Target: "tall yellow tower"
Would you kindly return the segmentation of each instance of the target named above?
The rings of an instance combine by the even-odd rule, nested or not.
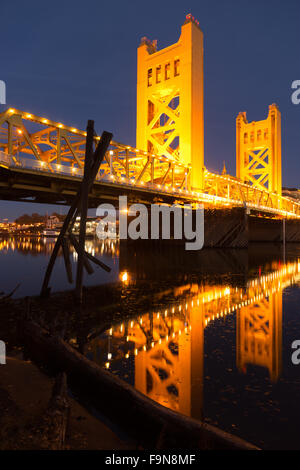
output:
[[[243,181],[261,189],[267,189],[271,192],[276,192],[280,197],[282,192],[281,171],[281,114],[276,104],[269,105],[269,111],[267,119],[255,122],[255,121],[248,123],[246,116],[246,112],[240,112],[236,120],[236,175]]]
[[[178,42],[162,50],[158,50],[156,41],[150,42],[147,38],[143,38],[137,52],[137,120],[136,143],[137,148],[161,155],[190,164],[192,169],[190,183],[193,188],[203,188],[204,148],[203,84],[203,34],[199,27],[199,22],[188,14],[181,30],[181,34]]]

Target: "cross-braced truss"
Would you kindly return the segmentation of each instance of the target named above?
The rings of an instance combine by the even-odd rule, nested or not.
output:
[[[276,193],[281,197],[281,116],[279,110],[275,104],[269,106],[269,113],[267,119],[260,121],[248,123],[245,112],[239,113],[236,122],[236,139],[237,177],[243,181],[261,190],[267,190],[271,193]]]
[[[9,156],[15,166],[24,167],[30,167],[54,173],[63,173],[75,176],[81,175],[84,164],[85,146],[85,139],[86,133],[77,129],[56,122],[14,109],[9,109],[0,115],[0,151]],[[113,141],[99,170],[98,179],[109,178],[113,181],[126,181],[137,185],[149,183],[163,185],[179,189],[188,186],[190,168],[172,158],[157,155],[152,152],[141,151],[133,147],[121,144]],[[95,135],[95,145],[100,138]]]
[[[168,93],[161,96],[153,94],[148,101],[148,119],[147,132],[148,150],[160,155],[167,156],[179,160],[179,119],[180,115],[179,90],[175,88]]]
[[[176,156],[177,149],[170,155],[161,156],[149,151],[143,151],[133,147],[112,141],[110,148],[106,154],[95,181],[107,181],[113,186],[127,185],[153,191],[157,194],[162,194],[194,203],[205,203],[206,207],[224,206],[235,207],[242,206],[281,217],[300,218],[300,204],[291,198],[281,196],[275,192],[249,184],[243,183],[238,179],[228,175],[220,175],[204,170],[204,185],[202,190],[190,190],[190,179],[194,168],[186,165]],[[34,172],[78,178],[82,178],[85,150],[85,141],[86,133],[73,127],[63,125],[52,120],[14,109],[9,109],[0,115],[0,166],[11,169],[24,169]],[[168,148],[172,137],[176,142],[177,134],[174,122],[177,115],[170,113],[168,124],[172,133],[164,144]],[[155,127],[154,116],[152,130],[158,129],[158,136],[167,129],[161,127]],[[95,135],[95,146],[100,138]],[[176,97],[174,93],[172,100]],[[157,138],[152,141],[157,142]]]
[[[257,188],[264,189],[269,187],[269,175],[270,171],[269,154],[269,148],[265,146],[261,149],[257,150],[248,150],[248,156],[249,160],[248,164],[244,167],[244,171],[247,175],[249,182]]]

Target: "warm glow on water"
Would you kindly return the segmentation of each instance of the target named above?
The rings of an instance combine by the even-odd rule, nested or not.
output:
[[[16,292],[15,297],[23,297],[29,295],[38,295],[41,287],[41,279],[44,274],[51,254],[55,244],[55,238],[45,237],[33,237],[23,236],[19,237],[5,236],[0,236],[0,264],[1,268],[0,281],[0,291],[7,292],[11,292],[19,283],[20,285]],[[118,266],[119,246],[119,242],[113,240],[101,243],[92,239],[86,239],[85,250],[92,255],[100,258],[111,267],[111,273],[105,273],[100,269],[90,276],[85,276],[85,283],[88,285],[97,285],[112,282],[118,279],[119,270]],[[53,291],[63,291],[71,288],[66,276],[62,252],[60,252],[56,264],[51,282],[52,282]],[[74,274],[76,271],[77,253],[71,246],[71,263]]]
[[[292,364],[292,342],[300,339],[300,246],[292,245],[287,248],[285,261],[280,246],[253,246],[246,250],[203,250],[197,253],[188,253],[177,249],[151,250],[126,247],[116,242],[103,244],[89,240],[86,247],[87,251],[94,254],[113,268],[109,276],[99,268],[87,281],[91,284],[116,283],[115,296],[120,296],[118,305],[116,298],[116,320],[105,333],[97,336],[97,325],[93,320],[85,325],[85,354],[111,373],[115,374],[158,403],[189,416],[206,421],[264,448],[299,448],[298,429],[300,418],[300,366]],[[21,282],[19,296],[38,293],[44,271],[54,244],[53,240],[24,238],[22,239],[0,239],[1,290],[7,292]],[[53,279],[54,290],[70,289],[61,257]],[[74,252],[72,263],[73,269],[76,261]],[[30,262],[30,280],[27,274]]]
[[[273,263],[273,269],[264,275],[254,277],[239,287],[227,284],[184,284],[173,291],[174,301],[159,308],[139,315],[115,325],[103,335],[93,340],[89,345],[88,356],[101,364],[105,362],[110,371],[133,385],[138,390],[150,398],[167,407],[189,416],[207,421],[263,447],[276,447],[276,442],[285,447],[291,447],[300,414],[300,406],[297,398],[300,390],[300,368],[291,363],[291,344],[300,330],[300,319],[298,305],[300,298],[300,263],[297,259],[285,264]]]

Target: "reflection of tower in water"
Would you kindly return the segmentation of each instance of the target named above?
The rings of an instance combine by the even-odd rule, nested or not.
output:
[[[200,419],[202,411],[203,363],[203,304],[192,308],[186,315],[182,314],[179,318],[163,319],[164,327],[168,330],[166,335],[161,326],[155,330],[155,325],[153,331],[153,339],[158,336],[158,341],[149,349],[144,348],[135,359],[135,388],[154,400],[169,408],[179,411],[184,414],[191,415]]]
[[[240,308],[237,313],[237,320],[236,359],[238,369],[242,372],[247,372],[247,365],[253,365],[267,368],[272,381],[277,381],[281,373],[282,361],[282,279],[285,275],[286,267],[278,278],[273,279],[265,295],[256,296],[255,300],[250,306]]]
[[[123,354],[126,360],[134,355],[134,383],[136,388],[150,398],[167,407],[198,419],[202,417],[203,385],[204,329],[216,321],[236,312],[237,323],[236,360],[238,371],[247,373],[247,365],[254,365],[266,369],[272,382],[278,380],[281,372],[282,340],[282,292],[284,288],[300,280],[300,263],[298,262],[288,263],[276,270],[248,282],[246,288],[237,288],[221,285],[204,285],[190,284],[174,289],[174,297],[178,299],[166,309],[158,312],[149,313],[126,322],[120,326],[111,328],[110,333],[112,342],[116,342],[114,355],[118,352],[118,360]],[[113,368],[114,356],[111,362],[106,366]],[[220,321],[218,325],[221,334],[223,325]],[[189,292],[189,298],[186,297],[185,292]]]

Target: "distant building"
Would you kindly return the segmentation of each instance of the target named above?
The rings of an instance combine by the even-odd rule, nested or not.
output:
[[[300,190],[296,188],[282,188],[282,195],[288,197],[292,198],[299,202],[300,200]]]
[[[61,222],[57,216],[56,215],[52,215],[47,218],[45,227],[49,230],[52,230],[56,228],[60,227],[61,223]]]

